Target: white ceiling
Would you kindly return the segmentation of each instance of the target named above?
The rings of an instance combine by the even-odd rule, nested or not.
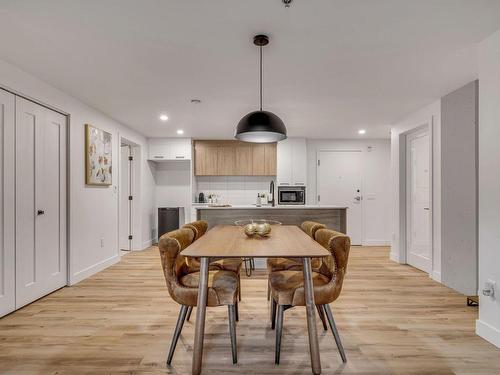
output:
[[[267,33],[272,41],[264,51],[264,107],[280,116],[288,127],[289,135],[317,138],[356,138],[358,129],[367,128],[366,138],[385,138],[389,136],[389,124],[477,77],[475,44],[500,28],[500,0],[295,0],[291,8],[285,9],[280,0],[79,0],[11,1],[1,0],[0,5],[0,57],[35,75],[148,136],[173,136],[180,127],[187,136],[206,138],[231,138],[239,118],[258,107],[258,50],[251,42],[255,33]],[[158,119],[159,113],[167,113],[170,118],[165,124]],[[192,98],[202,99],[201,105],[190,104]]]

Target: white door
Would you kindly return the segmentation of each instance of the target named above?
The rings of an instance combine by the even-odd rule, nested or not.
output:
[[[407,186],[407,227],[406,231],[407,245],[407,263],[417,268],[429,273],[432,265],[431,258],[430,233],[430,153],[429,135],[426,130],[407,135],[407,166],[406,170]]]
[[[330,205],[342,207],[347,207],[347,234],[351,239],[352,245],[362,245],[362,154],[360,150],[346,151],[333,151],[319,151],[318,156],[317,176],[318,184],[318,204],[322,206]]]
[[[131,202],[128,197],[132,195],[131,190],[131,172],[129,156],[131,156],[130,146],[126,145],[121,147],[120,174],[120,215],[119,219],[120,225],[120,250],[131,250],[131,241],[128,236],[131,235]]]
[[[15,203],[13,198],[15,193],[14,176],[15,167],[14,162],[14,146],[15,96],[12,94],[0,89],[0,189],[0,317],[15,310],[15,227],[14,223],[15,217]]]
[[[16,251],[16,309],[66,285],[67,279],[66,228],[66,117],[20,97],[16,97]]]

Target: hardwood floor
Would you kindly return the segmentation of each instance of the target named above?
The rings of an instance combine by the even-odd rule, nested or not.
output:
[[[152,248],[145,251],[130,253],[118,264],[70,288],[64,288],[0,320],[0,374],[189,374],[191,369],[194,317],[184,327],[171,368],[165,362],[179,307],[168,296],[160,265],[158,249]],[[318,322],[323,374],[500,374],[500,350],[475,335],[474,330],[477,308],[467,307],[465,297],[433,281],[423,272],[388,261],[388,248],[352,248],[343,292],[340,299],[331,305],[346,351],[349,363],[342,365],[331,333],[323,331]],[[304,307],[286,311],[280,366],[274,366],[274,334],[269,325],[265,275],[261,273],[249,279],[242,276],[243,300],[239,308],[240,320],[237,326],[239,364],[232,365],[226,308],[208,308],[207,314],[204,359],[204,374],[238,373],[245,374],[310,374],[306,321]]]

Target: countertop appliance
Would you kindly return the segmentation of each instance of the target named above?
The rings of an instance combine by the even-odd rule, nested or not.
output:
[[[278,205],[305,205],[305,186],[278,186]]]
[[[205,197],[203,192],[199,193],[199,195],[198,202],[201,203],[205,203]]]

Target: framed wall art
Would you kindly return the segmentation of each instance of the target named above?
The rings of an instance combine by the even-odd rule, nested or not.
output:
[[[112,184],[112,134],[97,128],[91,125],[87,124],[85,126],[85,169],[86,177],[85,181],[87,185],[99,185],[108,186]]]

